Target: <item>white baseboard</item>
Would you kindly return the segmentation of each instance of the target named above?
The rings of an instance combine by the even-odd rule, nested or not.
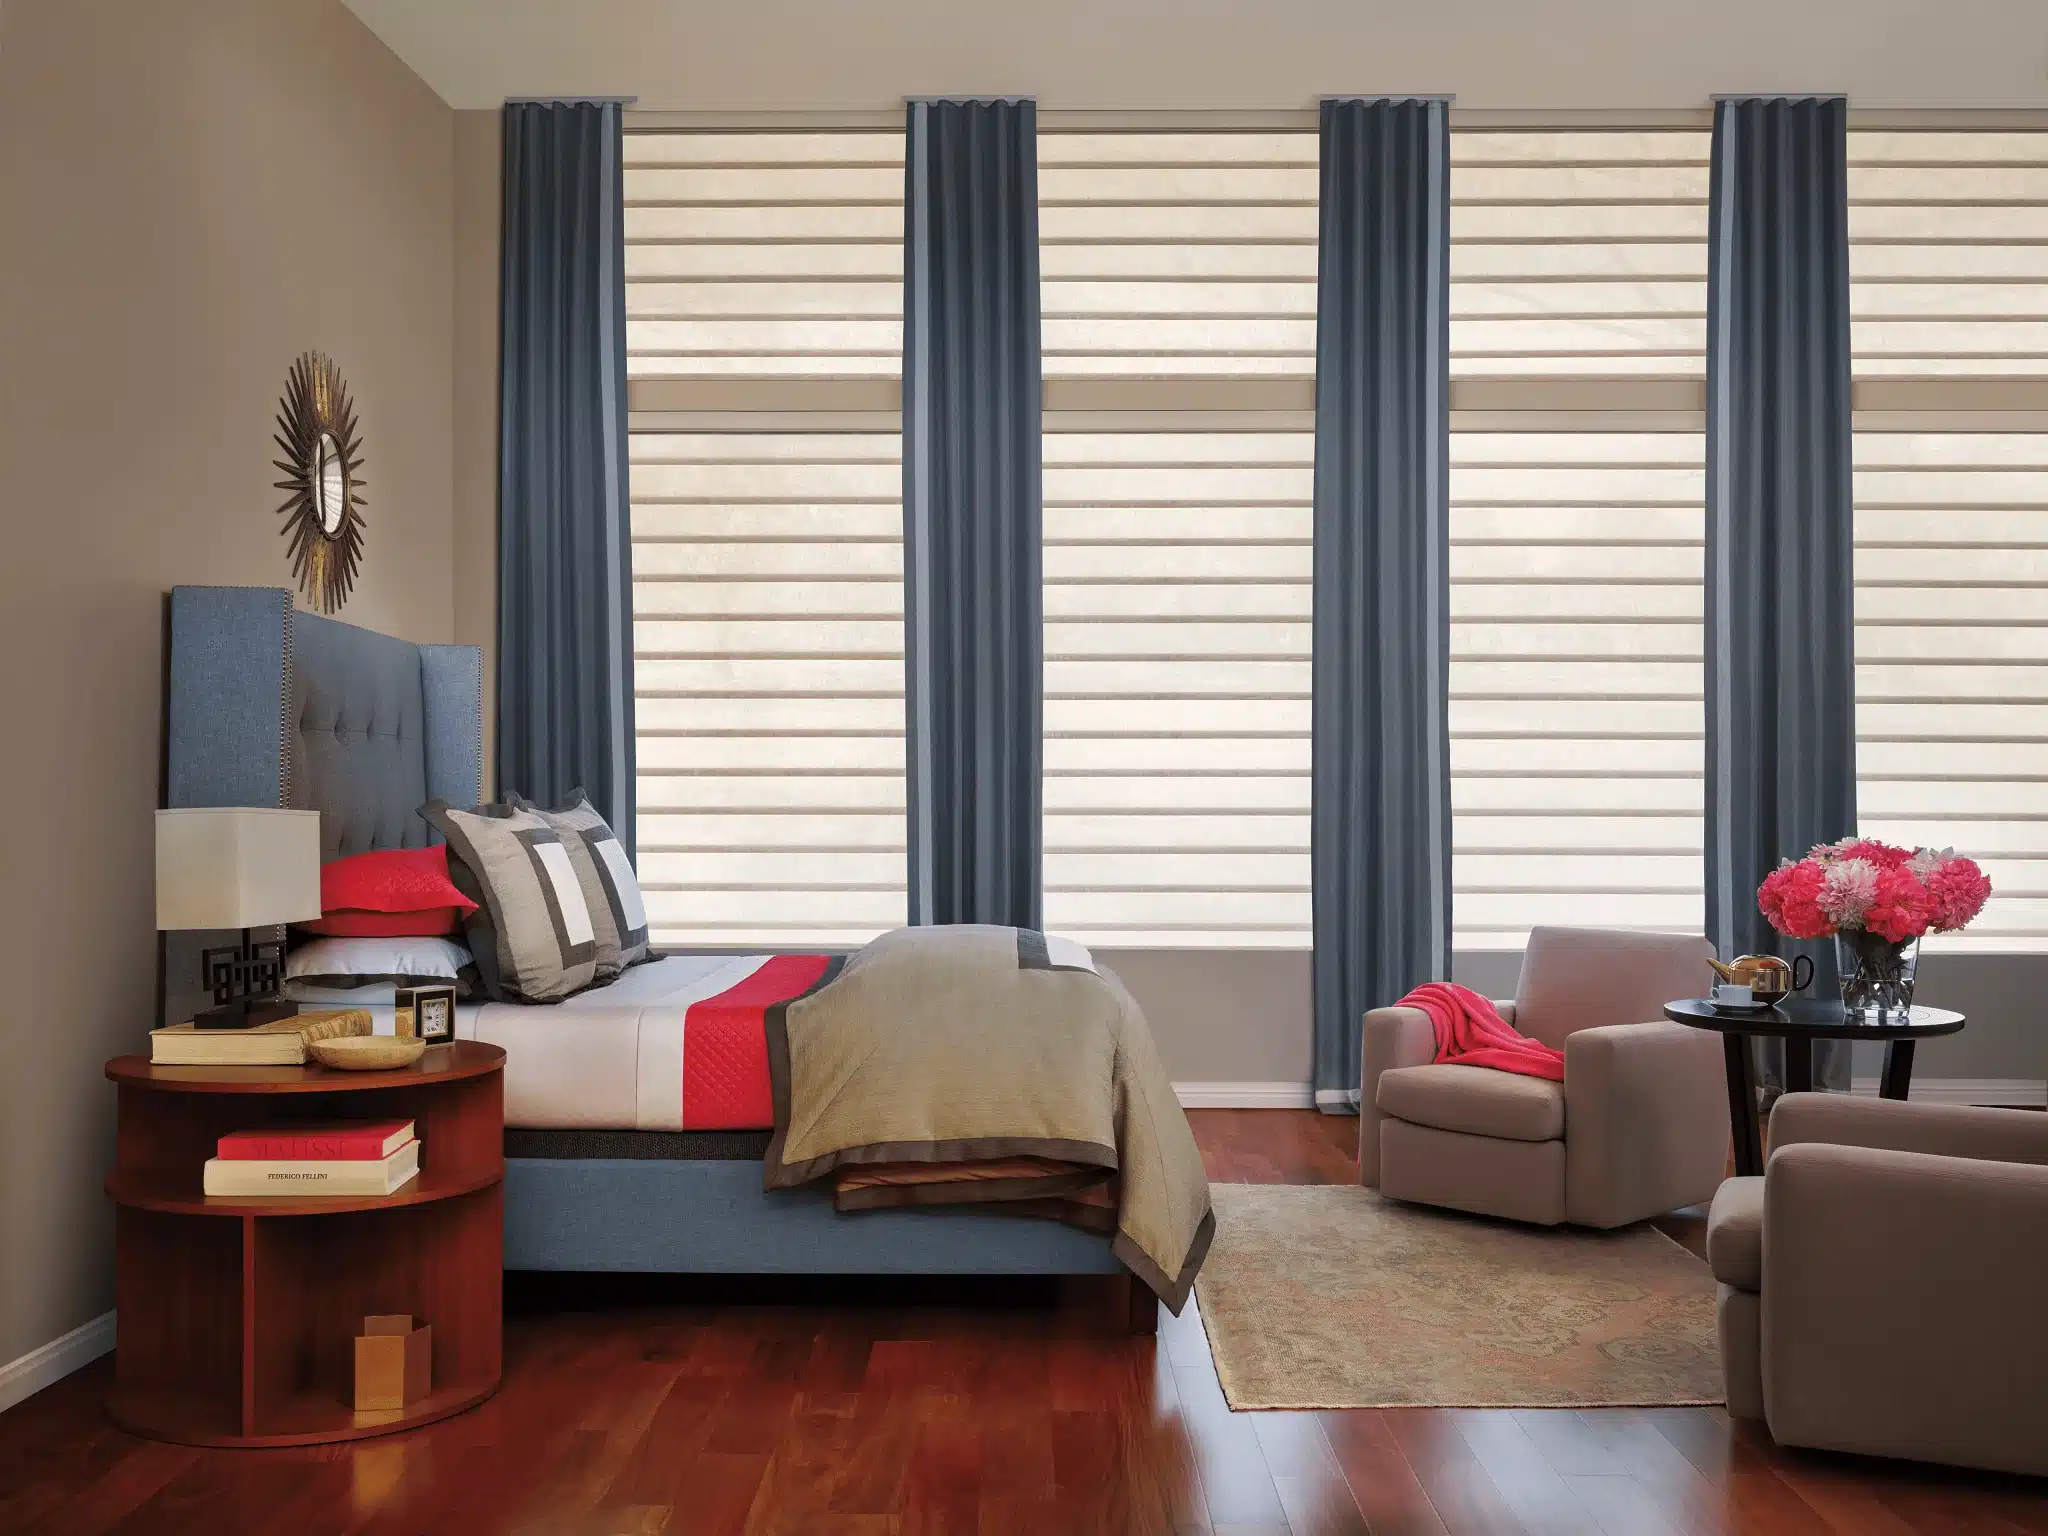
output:
[[[1319,1107],[1356,1108],[1356,1090],[1314,1090],[1310,1084],[1280,1081],[1188,1081],[1173,1084],[1183,1108],[1266,1108],[1302,1109]],[[1915,1078],[1910,1091],[1914,1100],[1932,1103],[2026,1107],[2041,1107],[2048,1102],[2048,1081],[2019,1078]],[[1879,1078],[1872,1076],[1853,1078],[1852,1092],[1868,1096],[1877,1095]]]
[[[2048,1084],[2041,1080],[2018,1078],[1994,1078],[1980,1079],[1915,1077],[1910,1084],[1910,1098],[1914,1101],[1941,1104],[2042,1108],[2048,1102]],[[1878,1092],[1880,1079],[1875,1076],[1852,1078],[1852,1093],[1874,1097]]]
[[[11,1362],[0,1364],[0,1411],[4,1411],[111,1350],[115,1342],[115,1313],[111,1310]]]
[[[1174,1088],[1184,1108],[1233,1108],[1304,1109],[1316,1107],[1316,1097],[1309,1083],[1278,1081],[1176,1082]]]

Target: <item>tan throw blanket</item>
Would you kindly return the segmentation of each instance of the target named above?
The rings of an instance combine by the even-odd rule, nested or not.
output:
[[[1138,1005],[1080,946],[1027,930],[963,924],[896,930],[857,951],[830,983],[767,1014],[775,1131],[766,1159],[766,1187],[788,1187],[846,1173],[839,1203],[848,1208],[987,1200],[1019,1214],[1050,1215],[1114,1233],[1111,1251],[1178,1314],[1214,1233],[1208,1186],[1198,1150]]]

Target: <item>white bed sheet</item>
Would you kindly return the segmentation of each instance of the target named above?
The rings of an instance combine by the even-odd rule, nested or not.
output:
[[[684,1021],[689,1005],[729,989],[759,967],[768,956],[669,956],[634,968],[610,984],[546,1006],[488,1002],[457,1005],[456,1038],[486,1041],[506,1049],[504,1123],[514,1128],[683,1130],[682,1105]]]

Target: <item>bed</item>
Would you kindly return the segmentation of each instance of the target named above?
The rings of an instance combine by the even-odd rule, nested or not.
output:
[[[460,1009],[457,1032],[508,1047],[504,1262],[510,1270],[911,1275],[1125,1276],[1105,1237],[1054,1221],[1019,1219],[966,1207],[838,1212],[828,1186],[764,1191],[765,1130],[665,1121],[642,1082],[671,1081],[657,1019],[759,957],[686,953],[667,956],[551,1008],[489,1003]],[[320,810],[325,860],[375,848],[423,846],[435,837],[415,809],[430,797],[465,806],[482,798],[482,657],[475,647],[413,644],[294,609],[285,589],[180,587],[169,594],[165,801],[168,806],[279,805]],[[163,970],[166,1021],[189,1016],[194,999],[176,984],[192,970],[188,951],[216,936],[175,936]],[[1131,1277],[1133,1327],[1148,1327],[1151,1296]]]

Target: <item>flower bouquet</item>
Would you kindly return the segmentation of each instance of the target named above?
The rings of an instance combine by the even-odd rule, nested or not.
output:
[[[1803,859],[1784,861],[1759,887],[1758,907],[1776,931],[1796,939],[1836,938],[1839,977],[1845,1008],[1850,1014],[1876,1014],[1876,1023],[1905,1016],[1911,1005],[1919,942],[1924,933],[1959,931],[1977,916],[1991,892],[1990,882],[1975,862],[1950,850],[1911,850],[1870,839],[1852,838],[1814,847]]]

